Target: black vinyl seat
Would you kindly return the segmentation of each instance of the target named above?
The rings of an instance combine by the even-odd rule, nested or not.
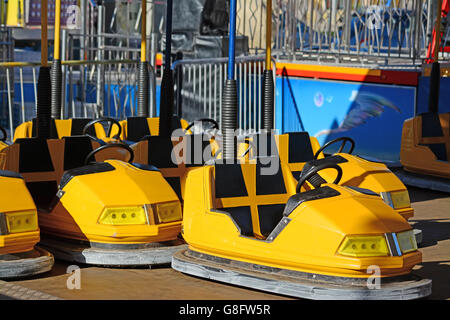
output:
[[[290,132],[287,133],[289,140],[288,146],[289,150],[288,157],[288,163],[304,163],[310,161],[314,159],[314,154],[308,132]]]
[[[73,118],[69,119],[63,121],[70,121],[71,123],[70,136],[82,135],[84,127],[93,119],[87,118]],[[55,119],[51,119],[51,124],[50,139],[56,139],[60,138],[59,136]],[[32,118],[32,137],[37,137],[37,122],[36,118]],[[96,128],[92,127],[87,130],[88,134],[95,137],[96,135],[95,129]]]
[[[238,227],[242,235],[247,236],[267,237],[277,225],[283,217],[283,213],[288,196],[282,170],[277,170],[277,174],[271,175],[263,174],[262,170],[266,165],[257,160],[257,164],[215,164],[215,199],[224,204],[218,209],[227,213]],[[256,171],[254,182],[244,178],[244,172],[249,168]],[[273,203],[267,204],[263,204],[263,199],[275,195],[280,195],[279,200]],[[242,200],[247,200],[248,205],[233,206],[233,199],[240,198],[238,203],[242,204]],[[252,216],[256,216],[260,228],[254,227]],[[246,182],[253,184],[254,188],[246,185]]]
[[[90,138],[86,136],[71,136],[69,137],[64,137],[64,170],[68,170],[84,166],[85,160],[88,154],[93,151],[92,143]]]
[[[146,117],[128,117],[127,120],[127,132],[126,136],[127,138],[126,140],[130,142],[136,142],[143,138],[143,137],[151,135],[151,134],[147,119]]]

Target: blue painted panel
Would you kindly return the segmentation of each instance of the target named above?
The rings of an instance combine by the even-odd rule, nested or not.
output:
[[[427,112],[428,110],[429,89],[430,83],[429,77],[419,77],[418,91],[417,98],[417,113]],[[443,77],[440,82],[439,103],[439,112],[442,113],[450,112],[450,77]]]
[[[359,83],[353,82],[333,81],[298,78],[283,79],[277,77],[276,92],[276,127],[280,132],[301,131],[303,126],[309,134],[317,137],[321,145],[326,142],[342,136],[352,137],[356,143],[356,148],[354,153],[386,160],[395,161],[399,159],[402,126],[405,119],[412,117],[414,112],[415,96],[416,89],[412,87]],[[292,90],[292,95],[289,89],[288,82],[290,82]],[[328,149],[334,152],[339,146]]]

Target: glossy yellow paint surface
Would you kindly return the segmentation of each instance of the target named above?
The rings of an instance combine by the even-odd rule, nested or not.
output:
[[[181,220],[165,223],[156,224],[151,205],[170,202],[179,202],[176,194],[158,171],[148,171],[139,169],[125,162],[117,160],[106,160],[116,169],[112,171],[77,176],[73,177],[62,190],[64,194],[55,208],[49,213],[39,213],[39,221],[42,232],[71,239],[86,240],[93,242],[120,244],[138,244],[174,240],[181,231]],[[100,218],[106,208],[126,208],[143,206],[150,217],[148,223],[117,225],[101,223]]]
[[[269,266],[306,272],[315,272],[336,276],[369,277],[366,271],[369,266],[376,265],[380,266],[382,276],[391,276],[409,273],[413,266],[421,262],[421,254],[418,250],[399,257],[351,257],[338,255],[338,249],[346,236],[353,235],[382,235],[386,233],[411,230],[410,225],[390,207],[384,203],[380,197],[364,195],[347,188],[331,184],[326,184],[341,194],[335,197],[304,202],[288,216],[291,220],[273,241],[264,241],[256,236],[252,237],[241,236],[237,227],[228,215],[216,208],[216,202],[214,198],[214,167],[206,166],[189,171],[186,183],[186,190],[199,190],[199,192],[187,192],[184,200],[183,223],[183,235],[192,250],[226,258]],[[288,195],[295,194],[295,183],[284,174]],[[282,199],[274,195],[272,201],[284,201],[285,194]],[[282,164],[283,171],[288,171],[286,165]]]
[[[31,251],[34,247],[40,240],[40,234],[39,230],[35,230],[37,231],[26,232],[14,234],[4,235],[6,236],[0,236],[0,255],[6,254],[26,252]]]
[[[61,140],[62,137],[71,136],[72,119],[66,119],[62,120],[56,119],[55,121],[56,129],[57,127],[58,136]],[[13,141],[22,138],[32,138],[32,121],[28,121],[21,124],[16,128]],[[106,134],[103,127],[99,122],[94,125],[97,138],[102,139],[106,138]]]
[[[8,235],[0,235],[0,254],[15,253],[32,250],[39,240],[39,229],[36,224],[35,227],[22,228],[24,231],[19,230],[10,224],[14,218],[25,213],[29,219],[37,219],[37,211],[32,198],[23,180],[18,178],[0,177],[0,186],[1,190],[0,195],[0,212],[4,213],[6,217],[6,222],[8,226]],[[13,229],[11,233],[10,228]]]

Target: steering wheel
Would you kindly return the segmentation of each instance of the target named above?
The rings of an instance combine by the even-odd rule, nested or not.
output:
[[[341,137],[330,141],[325,144],[315,153],[314,158],[315,159],[317,159],[319,155],[324,149],[333,144],[337,142],[342,141],[342,142],[341,146],[337,152],[337,153],[341,153],[347,141],[351,143],[351,146],[349,151],[348,154],[352,154],[353,151],[355,146],[355,142],[352,138],[348,137]]]
[[[337,184],[340,182],[343,173],[342,168],[338,165],[334,163],[323,163],[316,166],[311,167],[307,173],[303,175],[303,173],[300,177],[296,188],[297,193],[300,193],[301,187],[305,182],[316,174],[320,171],[326,169],[331,168],[336,170],[338,174],[334,182],[332,183]]]
[[[184,130],[185,134],[186,133],[198,122],[202,122],[202,125],[204,122],[208,122],[213,124],[212,128],[210,129],[219,129],[219,124],[215,120],[208,118],[203,118],[194,121],[187,126]]]
[[[107,135],[107,137],[110,137],[113,125],[117,126],[119,131],[118,132],[115,136],[110,138],[117,139],[119,138],[122,131],[122,128],[119,122],[115,119],[106,117],[107,118],[103,118],[95,119],[87,123],[84,127],[82,132],[83,134],[88,136],[92,139],[96,138],[87,133],[88,129],[90,128],[97,123],[105,122],[110,124]]]
[[[7,134],[6,130],[2,127],[0,125],[0,131],[1,131],[3,136],[2,137],[0,140],[0,141],[5,142],[7,138]]]
[[[134,153],[132,149],[127,145],[122,143],[112,143],[110,144],[106,144],[92,151],[87,155],[85,159],[84,164],[87,165],[89,164],[92,157],[99,152],[106,149],[111,148],[121,148],[127,150],[130,155],[130,157],[128,161],[131,164],[134,158]]]

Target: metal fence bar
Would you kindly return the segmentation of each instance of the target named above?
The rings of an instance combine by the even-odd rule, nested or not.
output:
[[[221,119],[221,110],[222,102],[221,100],[222,88],[226,74],[225,69],[227,62],[227,58],[216,58],[214,59],[195,59],[179,60],[173,63],[172,68],[175,72],[176,78],[178,74],[187,74],[187,82],[181,91],[177,93],[183,106],[183,114],[180,115],[188,121],[192,121],[204,117],[212,118],[220,123]],[[262,75],[263,64],[265,60],[265,56],[241,56],[236,58],[235,73],[238,86],[238,121],[239,127],[245,131],[258,132],[261,125],[261,105]]]

